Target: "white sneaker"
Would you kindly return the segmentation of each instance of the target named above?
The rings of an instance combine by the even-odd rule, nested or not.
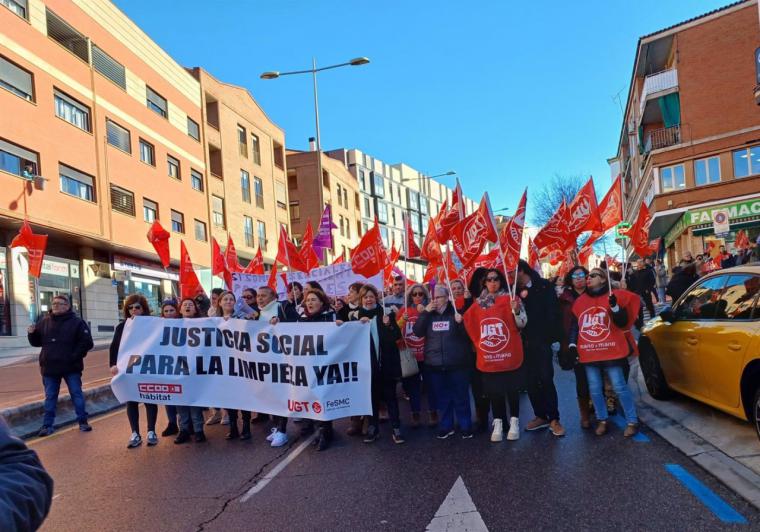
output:
[[[219,424],[221,420],[221,412],[219,409],[215,409],[213,413],[205,423],[205,425],[211,426],[209,425]]]
[[[507,435],[507,440],[513,441],[519,439],[520,435],[519,418],[517,417],[510,417],[510,424],[509,429]]]
[[[491,435],[490,442],[499,442],[503,440],[503,431],[502,420],[497,418],[493,420],[493,431]]]
[[[266,438],[266,440],[270,442],[272,441],[277,430],[276,428],[272,428],[270,431],[270,433]]]
[[[283,446],[288,443],[288,438],[286,434],[275,430],[272,436],[271,447],[278,447]]]
[[[147,445],[150,446],[154,446],[158,444],[158,437],[155,431],[148,431],[147,436]]]
[[[141,436],[137,432],[133,432],[128,442],[127,448],[133,448],[137,447],[142,444],[142,440]]]

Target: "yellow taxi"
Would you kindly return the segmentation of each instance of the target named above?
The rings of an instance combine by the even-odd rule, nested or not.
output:
[[[640,363],[648,391],[656,399],[668,399],[674,390],[732,415],[752,422],[760,438],[760,265],[747,265],[720,270],[702,277],[682,294],[674,304],[644,326],[639,342]]]

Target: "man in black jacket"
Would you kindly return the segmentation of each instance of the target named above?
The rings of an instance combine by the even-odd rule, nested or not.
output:
[[[628,289],[637,294],[642,298],[645,305],[649,312],[650,317],[655,315],[655,311],[652,299],[652,293],[655,287],[655,276],[653,270],[647,267],[643,259],[636,260],[636,270],[631,275],[628,284]]]
[[[520,260],[517,268],[518,282],[518,294],[521,298],[527,314],[527,324],[523,331],[525,351],[525,360],[524,365],[527,371],[527,385],[529,397],[536,417],[526,425],[526,431],[532,431],[548,427],[555,436],[560,437],[565,435],[565,430],[560,423],[559,418],[557,391],[553,381],[554,371],[551,344],[558,340],[561,321],[560,309],[555,289],[551,283],[538,275],[525,260]]]
[[[4,420],[0,417],[0,530],[5,532],[37,530],[49,512],[53,494],[53,481],[42,465],[36,453],[28,448],[21,440],[12,436]]]
[[[61,380],[65,380],[76,412],[80,430],[85,433],[93,429],[88,423],[81,378],[84,367],[83,360],[87,353],[94,345],[88,325],[71,310],[68,296],[58,295],[52,299],[52,313],[45,316],[36,324],[28,327],[28,339],[31,346],[42,347],[39,359],[45,394],[44,411],[44,420],[38,436],[52,435]]]

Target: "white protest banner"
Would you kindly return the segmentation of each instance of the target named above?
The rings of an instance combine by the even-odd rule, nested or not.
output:
[[[118,373],[111,381],[112,390],[119,401],[196,406],[210,406],[324,420],[371,413],[370,326],[356,322],[338,326],[333,323],[283,323],[273,326],[263,322],[223,318],[167,319],[155,317],[137,317],[126,321],[118,355]]]
[[[314,269],[309,273],[291,271],[285,272],[288,282],[299,282],[302,286],[308,281],[318,281],[328,296],[344,296],[348,294],[348,287],[355,282],[371,284],[381,291],[383,290],[383,276],[381,272],[369,279],[352,271],[350,263],[341,263]],[[262,286],[267,286],[270,274],[260,275],[237,273],[232,273],[232,291],[239,299],[244,288],[252,288],[257,289]],[[277,275],[277,291],[281,300],[286,297],[287,288],[281,276]]]

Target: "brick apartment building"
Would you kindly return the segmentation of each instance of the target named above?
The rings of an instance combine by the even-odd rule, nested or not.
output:
[[[752,91],[760,81],[760,64],[757,59],[760,36],[757,0],[749,0],[735,3],[639,38],[617,154],[610,161],[614,174],[622,173],[626,221],[633,222],[643,200],[654,217],[650,229],[650,239],[662,237],[667,251],[666,260],[671,267],[686,250],[699,253],[713,240],[732,248],[737,230],[744,228],[753,241],[760,232],[760,109]],[[729,209],[730,233],[714,236],[711,211],[723,208]]]

